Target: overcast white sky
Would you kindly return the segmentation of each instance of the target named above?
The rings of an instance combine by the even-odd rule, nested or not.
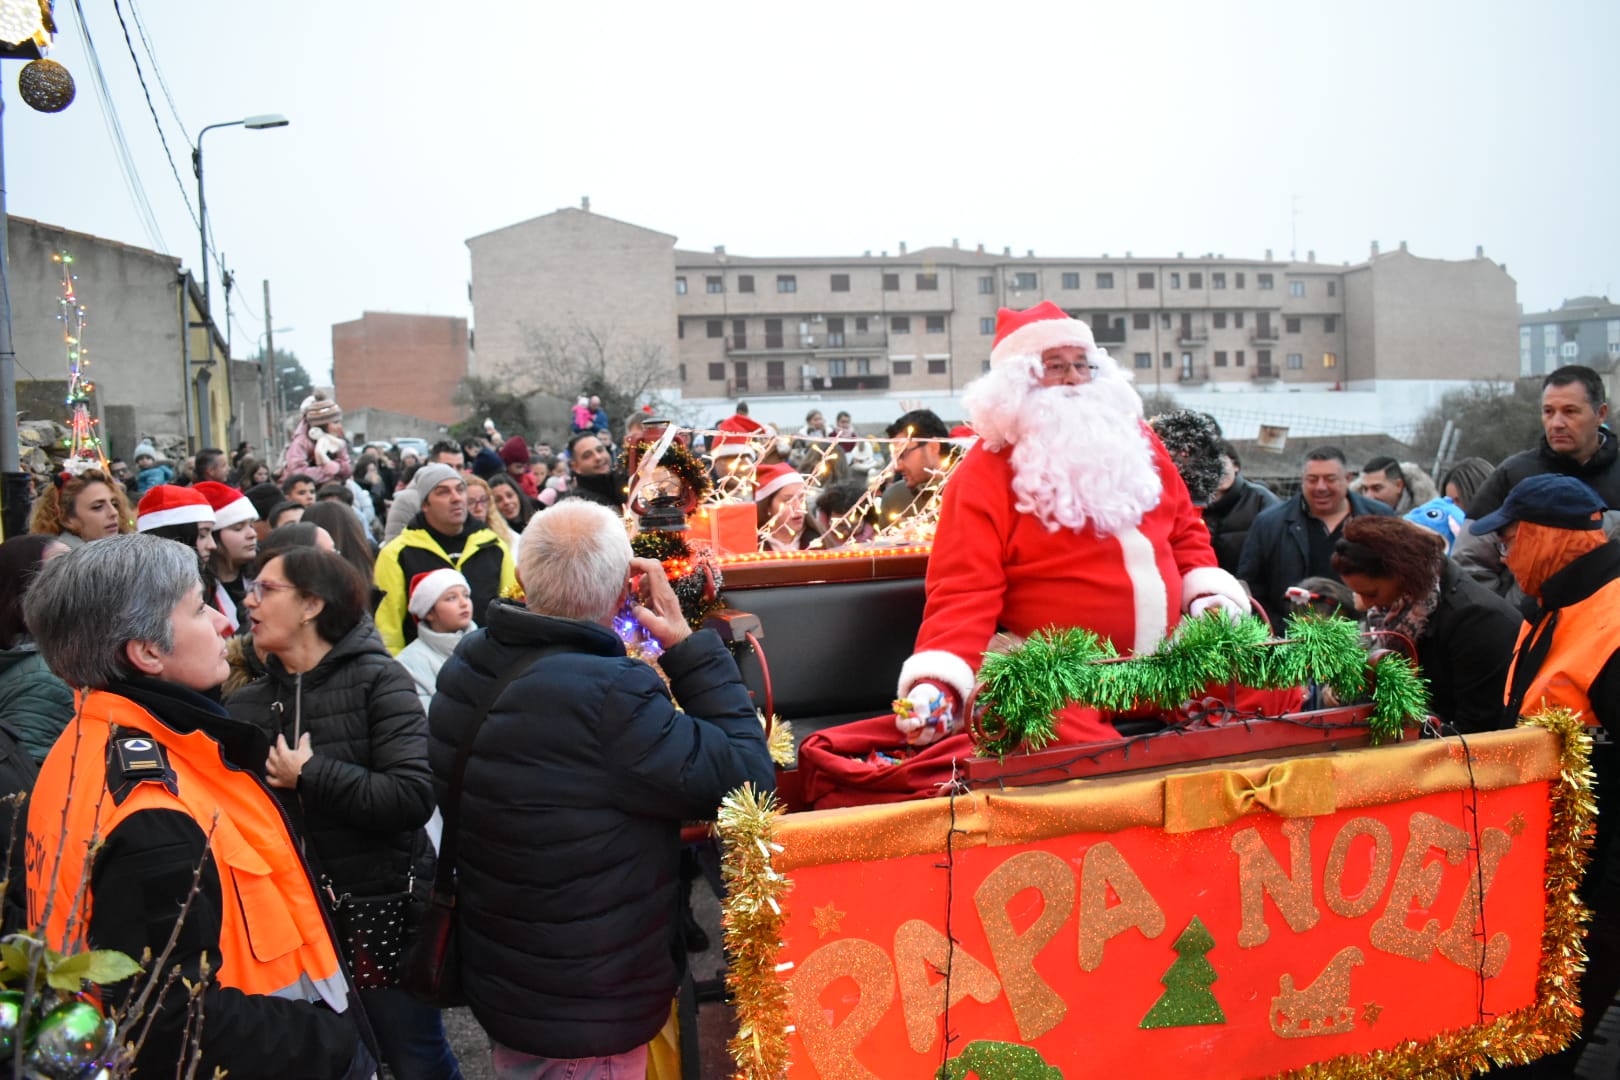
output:
[[[1620,80],[1614,73],[1620,6],[1612,0],[1546,3],[1018,3],[616,4],[118,0],[189,199],[196,201],[187,143],[138,35],[137,14],[185,130],[266,111],[288,115],[288,129],[212,131],[205,142],[207,190],[214,239],[238,277],[236,355],[252,354],[262,323],[261,279],[271,280],[278,346],[294,349],[319,382],[328,378],[332,326],[369,310],[468,315],[466,238],[591,198],[594,211],[677,235],[680,246],[752,255],[832,255],[960,242],[1051,255],[1287,254],[1295,195],[1299,250],[1333,262],[1365,259],[1372,239],[1428,257],[1470,258],[1477,243],[1510,269],[1526,311],[1620,288]],[[4,64],[4,148],[9,212],[169,253],[195,264],[199,241],[143,96],[112,0],[80,0],[160,236],[144,229],[112,151],[73,0],[57,0],[57,58],[76,76],[79,99],[54,117],[33,112],[16,95],[17,62]],[[92,341],[102,364],[116,358],[116,327],[92,321]],[[11,266],[14,277],[51,268]]]

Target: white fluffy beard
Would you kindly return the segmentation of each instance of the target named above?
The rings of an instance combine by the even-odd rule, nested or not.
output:
[[[968,389],[965,399],[974,426],[991,450],[1011,444],[1012,486],[1018,511],[1034,514],[1048,530],[1092,528],[1109,537],[1136,526],[1162,496],[1162,486],[1147,437],[1141,428],[1141,400],[1123,376],[1101,364],[1095,380],[1082,385],[1044,388],[1030,385],[1034,373],[1015,361],[993,370]]]

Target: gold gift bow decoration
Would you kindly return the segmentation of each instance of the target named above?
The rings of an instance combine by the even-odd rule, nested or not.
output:
[[[1325,757],[1286,761],[1266,769],[1258,783],[1243,771],[1225,770],[1166,776],[1164,783],[1164,828],[1167,833],[1183,833],[1226,825],[1263,808],[1284,817],[1320,816],[1336,810],[1336,794],[1333,762]]]

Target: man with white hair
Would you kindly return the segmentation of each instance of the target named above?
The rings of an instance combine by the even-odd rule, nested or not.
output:
[[[897,725],[911,742],[926,743],[962,726],[962,707],[973,688],[981,658],[999,633],[1020,639],[1046,627],[1080,627],[1094,631],[1124,655],[1152,653],[1185,614],[1220,608],[1237,617],[1249,610],[1242,584],[1217,565],[1207,530],[1165,448],[1142,420],[1142,401],[1114,360],[1096,344],[1088,326],[1047,300],[1029,310],[1000,310],[989,372],[968,386],[963,399],[980,442],[969,450],[947,485],[927,573],[925,614],[915,648],[900,674]],[[1061,718],[1060,740],[1087,741],[1117,737],[1111,727],[1085,710]]]
[[[774,788],[774,771],[749,693],[729,652],[714,631],[691,632],[658,561],[634,558],[619,515],[603,505],[566,499],[530,520],[519,548],[526,607],[501,601],[489,607],[485,628],[469,635],[441,670],[430,715],[430,758],[447,832],[458,818],[455,864],[462,986],[476,1018],[493,1040],[495,1075],[501,1079],[643,1077],[647,1044],[667,1021],[685,962],[679,933],[681,821],[713,818],[722,796],[748,781],[760,792]],[[613,622],[625,606],[663,650],[658,662],[669,684],[646,662],[628,657]],[[460,790],[449,791],[461,745],[469,746]]]

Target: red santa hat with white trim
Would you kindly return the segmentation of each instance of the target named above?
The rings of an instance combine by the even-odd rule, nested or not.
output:
[[[459,572],[446,566],[430,571],[420,573],[412,577],[409,587],[408,612],[419,620],[424,619],[442,597],[450,588],[458,586],[471,590],[468,580]]]
[[[1085,322],[1071,317],[1049,299],[1022,311],[1002,307],[997,313],[996,334],[990,358],[992,366],[999,366],[1013,357],[1038,356],[1048,349],[1067,346],[1083,347],[1089,357],[1108,354],[1096,344],[1091,328]]]
[[[755,479],[754,498],[756,502],[765,502],[777,492],[794,483],[804,483],[804,476],[787,463],[775,463],[756,470]]]
[[[225,484],[213,481],[202,481],[194,484],[194,489],[205,497],[213,509],[216,530],[228,528],[241,522],[258,520],[259,516],[253,505],[242,492]]]
[[[215,524],[214,510],[205,496],[193,488],[171,485],[157,485],[147,491],[140,500],[137,509],[137,528],[140,533],[169,526],[185,524]]]
[[[736,414],[718,423],[718,433],[710,440],[709,452],[710,458],[716,458],[756,452],[750,437],[767,434],[765,426],[745,415]]]

